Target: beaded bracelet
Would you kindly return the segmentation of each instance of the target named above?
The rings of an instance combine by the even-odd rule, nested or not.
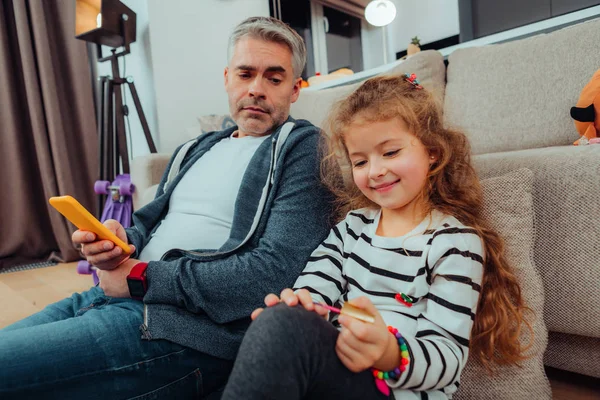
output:
[[[401,354],[401,358],[399,366],[392,370],[387,372],[385,372],[372,368],[372,372],[375,379],[377,389],[385,395],[389,397],[390,390],[385,381],[387,379],[394,379],[399,378],[406,369],[410,361],[408,349],[406,341],[398,331],[397,329],[391,326],[388,326],[388,331],[394,335],[398,342]]]

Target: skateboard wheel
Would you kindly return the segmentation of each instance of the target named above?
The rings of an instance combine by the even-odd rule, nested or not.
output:
[[[119,187],[119,191],[122,196],[127,196],[131,195],[134,191],[134,185],[130,182],[126,181],[124,182],[120,182]]]
[[[87,275],[92,274],[93,270],[92,271],[92,266],[86,261],[82,261],[79,261],[77,265],[77,272],[78,274]]]
[[[109,193],[109,189],[110,183],[109,181],[100,180],[95,182],[94,186],[94,190],[96,194],[107,194]]]

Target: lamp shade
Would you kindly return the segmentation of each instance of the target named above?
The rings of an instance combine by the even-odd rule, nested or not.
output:
[[[368,22],[372,25],[380,27],[381,26],[385,26],[391,23],[395,19],[396,15],[396,8],[393,2],[389,0],[374,0],[369,3],[365,9],[365,17]]]
[[[112,47],[116,47],[128,45],[136,40],[136,15],[133,11],[118,0],[75,0],[76,16],[76,38],[95,43]],[[125,25],[122,20],[128,20]]]

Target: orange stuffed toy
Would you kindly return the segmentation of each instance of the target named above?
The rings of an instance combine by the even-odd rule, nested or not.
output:
[[[600,70],[597,70],[590,81],[583,89],[576,106],[571,108],[570,113],[574,121],[576,129],[581,137],[573,144],[578,145],[593,143],[600,143]]]

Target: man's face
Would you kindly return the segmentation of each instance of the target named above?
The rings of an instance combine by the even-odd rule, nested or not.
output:
[[[294,73],[292,69],[292,54],[288,47],[283,44],[265,41],[249,37],[245,37],[238,41],[233,51],[233,55],[228,66],[224,72],[225,87],[228,94],[230,112],[239,129],[239,138],[247,135],[254,136],[262,136],[270,134],[288,118],[291,104],[297,100],[300,92],[301,78],[294,78]]]

